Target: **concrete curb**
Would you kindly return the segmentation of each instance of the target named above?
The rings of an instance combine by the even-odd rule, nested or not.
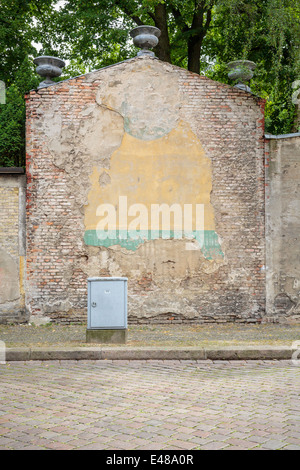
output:
[[[227,360],[289,360],[297,349],[289,347],[269,347],[264,345],[257,347],[234,347],[218,349],[191,348],[162,348],[148,347],[150,348],[102,347],[70,348],[31,348],[27,347],[19,348],[6,348],[5,355],[6,362],[22,361],[73,360]]]

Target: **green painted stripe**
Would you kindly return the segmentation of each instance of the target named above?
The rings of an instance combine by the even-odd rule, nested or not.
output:
[[[174,231],[162,231],[162,230],[154,232],[148,231],[139,232],[139,237],[130,236],[129,232],[122,230],[108,231],[86,230],[84,237],[85,245],[109,247],[117,245],[132,251],[136,251],[138,247],[146,241],[158,239],[178,239],[178,233],[175,237]],[[185,240],[192,239],[196,239],[202,247],[201,249],[206,259],[213,259],[217,257],[224,257],[221,247],[219,243],[218,236],[216,232],[212,230],[205,230],[203,236],[203,231],[193,231],[188,237],[184,237]]]

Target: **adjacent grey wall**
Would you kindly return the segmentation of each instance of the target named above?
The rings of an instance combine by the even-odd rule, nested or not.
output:
[[[26,175],[13,172],[14,169],[9,169],[12,173],[8,173],[8,169],[2,169],[3,173],[0,169],[0,274],[0,323],[18,323],[25,322],[28,318],[25,311],[25,267],[26,235],[25,231],[26,209]]]
[[[268,319],[278,321],[300,321],[300,133],[286,136],[267,136],[266,171],[266,243],[267,295],[266,309]]]

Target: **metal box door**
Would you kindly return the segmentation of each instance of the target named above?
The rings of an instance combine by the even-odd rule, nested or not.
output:
[[[88,329],[127,329],[127,278],[90,278],[88,281]]]

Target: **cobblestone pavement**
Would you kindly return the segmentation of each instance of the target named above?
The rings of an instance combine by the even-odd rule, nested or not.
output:
[[[300,367],[289,361],[210,362],[192,361],[55,361],[51,362],[14,362],[0,365],[0,449],[61,449],[153,450],[258,449],[300,449]]]

